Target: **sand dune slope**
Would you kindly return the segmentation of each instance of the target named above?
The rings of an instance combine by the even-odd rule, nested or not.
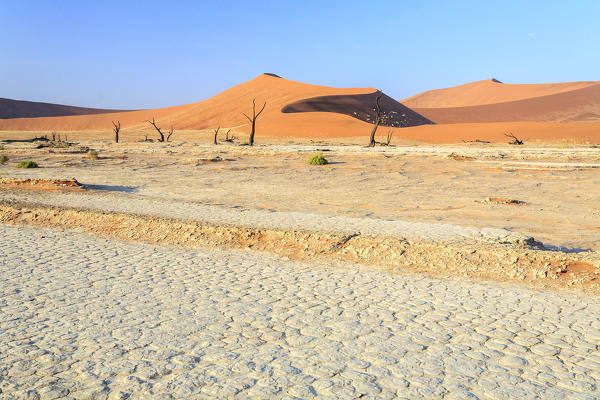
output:
[[[600,84],[600,81],[567,82],[563,83],[537,84],[506,84],[494,79],[489,79],[465,84],[449,88],[432,90],[412,96],[400,101],[405,105],[412,108],[441,108],[474,106],[515,101],[567,92]]]
[[[464,107],[428,108],[414,108],[415,111],[437,123],[447,124],[454,123],[489,122],[514,121],[563,122],[585,122],[600,121],[600,83],[582,88],[549,95],[507,102]]]
[[[375,88],[333,88],[302,83],[284,79],[271,74],[263,74],[256,78],[231,88],[209,99],[197,103],[161,109],[65,117],[0,120],[0,130],[11,131],[24,131],[56,130],[65,131],[110,129],[112,120],[120,120],[124,129],[150,129],[145,121],[155,117],[159,125],[167,127],[172,124],[176,130],[194,130],[221,127],[231,127],[242,130],[247,130],[248,122],[242,113],[250,114],[252,109],[252,98],[256,99],[257,108],[261,108],[266,101],[266,108],[259,121],[259,129],[265,134],[288,136],[307,136],[322,135],[326,136],[351,130],[356,136],[369,129],[369,124],[347,115],[329,112],[305,112],[293,115],[280,112],[286,105],[306,99],[321,96],[365,95],[376,92]],[[417,116],[410,123],[431,123],[424,118]],[[398,108],[414,115],[411,111],[391,98]]]
[[[90,114],[98,114],[119,112],[127,110],[118,110],[102,109],[78,107],[58,104],[47,103],[16,100],[4,98],[0,98],[0,119],[23,118],[51,117]]]

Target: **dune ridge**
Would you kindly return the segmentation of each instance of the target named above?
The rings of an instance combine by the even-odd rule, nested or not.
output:
[[[0,98],[0,119],[26,118],[49,117],[98,114],[121,112],[126,112],[131,110],[104,109],[81,107],[51,103],[17,100],[5,98]]]

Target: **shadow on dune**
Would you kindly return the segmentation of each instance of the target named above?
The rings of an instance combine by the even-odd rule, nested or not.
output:
[[[309,98],[291,103],[283,107],[281,111],[285,113],[320,112],[333,112],[347,115],[369,123],[374,123],[375,115],[375,100],[377,96],[377,92],[365,94],[320,96]],[[406,127],[430,124],[435,124],[432,121],[384,94],[380,102],[382,113],[382,121],[380,126],[389,127]]]

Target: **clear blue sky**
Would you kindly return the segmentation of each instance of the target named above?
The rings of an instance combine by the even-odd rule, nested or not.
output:
[[[338,87],[378,87],[396,99],[401,99],[419,92],[494,77],[508,83],[536,83],[600,79],[600,0],[553,1],[293,1],[66,1],[0,0],[0,97],[108,108],[151,108],[199,101],[265,72],[273,72],[292,80]]]

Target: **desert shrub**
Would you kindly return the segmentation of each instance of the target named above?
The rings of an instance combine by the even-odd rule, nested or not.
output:
[[[19,162],[16,166],[18,168],[38,168],[38,164],[36,162],[29,160]]]
[[[93,150],[89,149],[91,150],[88,150],[86,154],[87,154],[87,158],[95,160],[99,158],[98,153],[97,151]]]
[[[8,161],[8,157],[6,155],[2,154],[1,156],[0,154],[0,164],[4,164]]]
[[[308,163],[312,165],[323,165],[328,164],[328,160],[323,157],[322,153],[318,153],[309,158]]]

